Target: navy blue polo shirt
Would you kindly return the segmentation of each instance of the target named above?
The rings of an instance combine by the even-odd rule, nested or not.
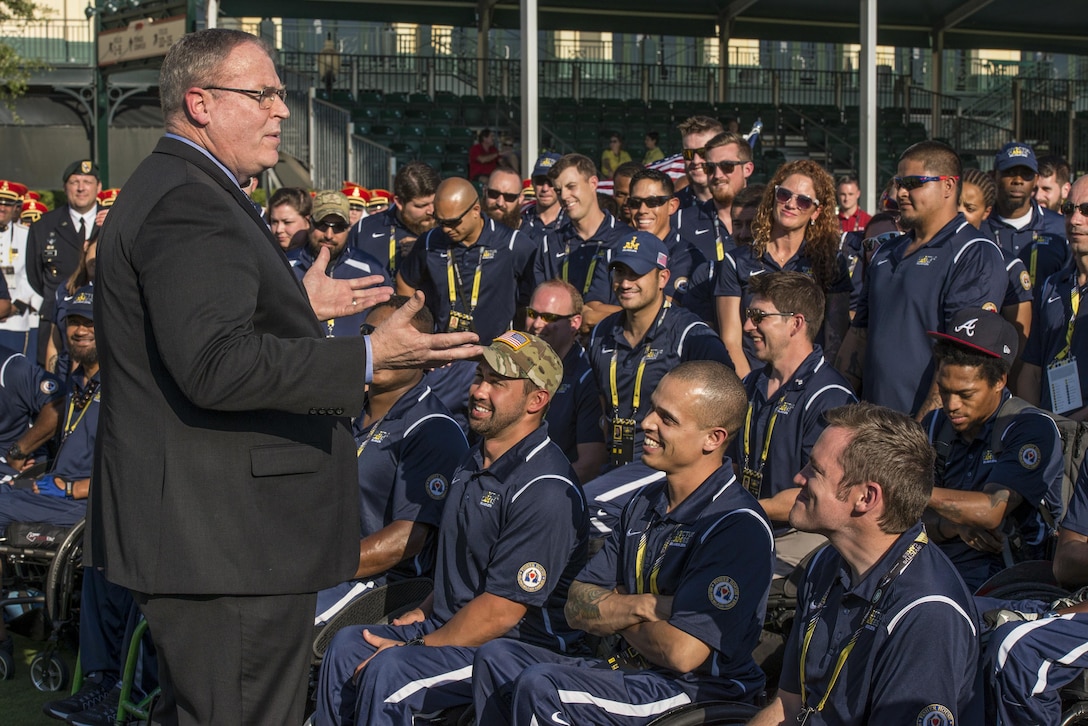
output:
[[[706,661],[692,672],[682,674],[650,663],[649,669],[667,677],[690,694],[697,692],[700,699],[739,698],[761,690],[766,679],[750,655],[759,641],[774,562],[773,536],[763,510],[734,475],[729,459],[670,512],[666,480],[646,485],[627,504],[619,522],[597,554],[577,576],[577,581],[610,589],[621,587],[628,593],[650,593],[674,597],[668,623],[703,642],[712,652]]]
[[[740,297],[740,313],[742,318],[753,297],[749,290],[748,280],[753,276],[776,271],[797,271],[812,277],[812,263],[806,252],[807,242],[802,242],[796,254],[780,267],[767,250],[759,260],[755,258],[752,246],[741,246],[727,253],[723,261],[719,264],[714,285],[714,295],[718,297]],[[838,269],[834,279],[825,291],[827,295],[851,292],[851,284],[847,260],[840,252],[837,256]],[[754,346],[748,336],[742,336],[743,347],[751,369],[764,365],[755,355]],[[817,334],[816,343],[823,343],[823,325]]]
[[[554,233],[568,221],[565,212],[561,209],[554,220],[550,223],[544,223],[539,216],[536,203],[523,210],[521,217],[522,223],[518,230],[539,243],[547,235]]]
[[[1047,279],[1041,287],[1033,309],[1032,327],[1021,358],[1023,362],[1032,364],[1041,368],[1040,403],[1043,409],[1049,410],[1053,408],[1047,377],[1047,368],[1065,346],[1068,326],[1073,313],[1071,300],[1072,292],[1077,283],[1077,272],[1075,266],[1069,268]],[[1088,302],[1088,287],[1080,289],[1080,303],[1071,341],[1070,355],[1077,360],[1078,374],[1082,393],[1088,402],[1088,322],[1082,322]]]
[[[848,383],[824,358],[822,349],[817,345],[789,380],[768,400],[766,393],[771,369],[767,364],[750,372],[743,381],[749,400],[750,418],[746,417],[744,427],[732,439],[730,456],[741,468],[761,472],[763,476],[758,498],[769,498],[780,492],[794,487],[793,478],[807,464],[812,448],[827,424],[824,415],[827,410],[856,402],[856,397]],[[765,446],[768,428],[773,415],[774,421],[769,446]],[[746,452],[745,437],[749,442]],[[762,462],[765,449],[768,454]]]
[[[587,353],[576,341],[563,359],[563,377],[560,387],[552,398],[545,417],[551,437],[572,463],[578,460],[577,445],[589,443],[603,443],[605,439],[600,425],[602,413],[600,394]]]
[[[713,293],[716,262],[707,257],[693,244],[673,227],[666,241],[669,251],[668,267],[670,271],[670,278],[664,291],[673,298],[674,303],[694,313],[717,330],[717,318],[716,301]]]
[[[1001,307],[1015,306],[1023,302],[1031,302],[1033,298],[1033,286],[1032,279],[1023,262],[1020,258],[1013,256],[1008,251],[1002,250],[1002,255],[1005,266],[1007,282],[1005,295]]]
[[[34,419],[43,408],[65,395],[59,381],[22,354],[0,346],[0,475],[14,473],[3,458],[5,452],[27,431]]]
[[[479,333],[481,345],[485,345],[510,328],[517,307],[527,305],[534,288],[532,272],[535,246],[528,238],[487,217],[477,241],[470,246],[454,242],[440,229],[431,230],[415,244],[411,252],[404,259],[399,274],[409,286],[423,291],[439,332],[448,330],[451,309],[472,316],[475,332]],[[459,286],[455,275],[454,293],[455,301],[451,307],[448,268],[448,260],[451,253],[460,278]],[[479,296],[475,308],[472,303],[475,276],[478,268],[480,272]]]
[[[905,570],[882,591],[875,623],[862,629],[829,694],[827,689],[841,653],[868,613],[877,586],[923,529],[920,523],[903,533],[861,581],[853,584],[851,567],[831,546],[815,555],[802,585],[796,614],[786,649],[779,687],[788,693],[801,694],[800,659],[807,626],[815,619],[805,661],[806,706],[815,708],[826,693],[829,697],[822,711],[811,714],[807,724],[819,726],[867,726],[871,724],[983,724],[983,695],[976,669],[979,658],[979,620],[973,598],[940,548],[928,544],[910,561]]]
[[[1017,256],[1022,262],[1030,277],[1033,289],[1036,294],[1046,279],[1053,275],[1057,274],[1073,264],[1071,251],[1064,235],[1058,235],[1050,233],[1037,233],[1029,244],[1022,248]]]
[[[996,213],[992,213],[984,222],[983,226],[988,227],[989,236],[1001,247],[1017,255],[1041,235],[1052,235],[1064,240],[1066,232],[1064,218],[1060,214],[1041,207],[1037,202],[1031,201],[1031,219],[1020,231],[999,219]]]
[[[563,453],[548,437],[546,424],[533,431],[485,469],[480,444],[473,447],[453,477],[439,532],[435,578],[433,618],[442,625],[474,598],[486,592],[528,606],[526,615],[506,636],[561,652],[572,652],[582,635],[568,626],[563,612],[570,582],[585,563],[588,525],[587,509],[581,488]]]
[[[1040,559],[1045,556],[1040,547],[1048,531],[1038,512],[1039,503],[1045,501],[1051,513],[1060,513],[1062,506],[1061,490],[1063,469],[1060,435],[1054,421],[1044,412],[1035,408],[1026,408],[1016,416],[1001,435],[1002,448],[997,454],[990,448],[1000,409],[994,413],[971,443],[953,435],[942,476],[934,486],[963,491],[980,491],[990,482],[1021,494],[1023,500],[1017,508],[1005,516],[1015,524],[1023,539],[1028,559]],[[969,587],[974,589],[1005,567],[1001,555],[976,551],[957,537],[939,546],[954,564]],[[943,408],[926,415],[923,423],[931,442],[936,441],[947,421]],[[1012,397],[1006,389],[1001,403]]]
[[[101,397],[99,373],[95,374],[90,381],[85,381],[81,370],[77,369],[68,377],[68,390],[63,412],[61,442],[49,474],[67,480],[83,479],[91,476]],[[78,408],[79,397],[91,396],[82,408]]]
[[[380,285],[392,286],[392,281],[382,264],[376,258],[345,245],[341,253],[332,263],[331,277],[335,279],[355,279],[375,275],[381,275],[383,279]],[[326,337],[345,337],[358,336],[360,332],[360,325],[365,322],[369,311],[362,311],[355,314],[323,321],[325,327]],[[301,281],[308,270],[313,266],[314,258],[309,246],[297,249],[289,258],[296,277]]]
[[[719,336],[707,324],[685,309],[665,303],[644,338],[632,347],[623,335],[623,322],[626,311],[620,311],[605,318],[593,329],[587,350],[598,386],[604,398],[606,418],[634,419],[637,424],[649,410],[651,396],[663,376],[681,362],[692,360],[714,360],[733,367]],[[640,426],[636,426],[632,460],[639,460],[644,435]],[[616,393],[618,409],[613,405],[610,370],[614,358],[616,362]],[[635,382],[643,360],[645,364],[639,391],[639,407],[634,406]],[[611,444],[612,431],[610,425],[605,430],[606,444]]]
[[[399,218],[396,206],[392,206],[380,213],[363,218],[357,224],[352,226],[347,243],[348,247],[364,253],[377,260],[391,279],[395,277],[404,257],[410,250],[417,235],[403,224]],[[395,241],[391,249],[390,243],[391,237]]]
[[[358,456],[361,538],[369,536],[398,520],[411,521],[438,527],[453,474],[469,449],[463,433],[446,408],[425,383],[421,382],[401,396],[385,416],[363,430],[363,415],[355,418],[354,431]],[[433,569],[435,539],[433,535],[419,554],[394,566],[386,574],[386,581],[429,575]]]
[[[1061,522],[1061,528],[1070,530],[1079,534],[1088,536],[1088,457],[1082,461],[1067,510]]]
[[[677,230],[684,239],[697,248],[705,259],[720,262],[726,253],[736,248],[736,244],[728,229],[720,222],[714,200],[710,199],[703,202],[699,202],[688,208],[681,207],[671,218],[672,227]]]
[[[690,183],[675,194],[680,203],[680,209],[685,209],[693,207],[699,204],[699,200],[695,193],[694,189]]]
[[[864,261],[864,234],[860,232],[842,232],[840,250],[847,263],[847,268],[851,283],[850,304],[850,310],[854,311],[863,286],[864,274],[866,265]]]
[[[996,312],[1006,294],[1007,278],[1000,250],[968,223],[962,214],[958,214],[931,241],[904,259],[904,253],[915,238],[913,231],[880,246],[867,269],[865,282],[852,325],[868,331],[864,369],[862,399],[906,413],[913,413],[920,408],[929,392],[933,375],[932,346],[926,331],[944,332],[951,317],[961,309],[982,307]]]
[[[598,228],[589,239],[583,240],[569,220],[553,232],[543,236],[539,242],[534,268],[535,285],[554,279],[563,279],[579,290],[585,301],[609,302],[612,298],[608,268],[613,252],[635,233],[633,229],[605,211],[603,220]]]

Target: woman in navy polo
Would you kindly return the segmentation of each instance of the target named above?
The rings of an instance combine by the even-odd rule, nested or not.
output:
[[[825,323],[816,340],[823,346],[829,360],[833,360],[849,322],[849,304],[850,282],[847,262],[839,252],[840,228],[836,213],[834,179],[818,164],[810,160],[798,160],[781,165],[766,189],[752,225],[753,241],[751,245],[738,247],[728,252],[720,263],[715,288],[721,337],[736,367],[737,374],[743,378],[754,366],[760,366],[749,341],[743,334],[744,313],[752,297],[748,289],[748,281],[754,275],[783,270],[799,271],[814,278],[826,295]]]

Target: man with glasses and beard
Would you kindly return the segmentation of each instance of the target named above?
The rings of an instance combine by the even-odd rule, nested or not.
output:
[[[519,229],[522,222],[521,210],[523,201],[522,194],[522,183],[519,175],[511,169],[499,167],[490,174],[484,188],[483,199],[487,216],[511,229]]]
[[[484,215],[475,187],[465,179],[451,178],[439,184],[435,198],[435,228],[418,240],[396,276],[398,294],[409,296],[417,290],[423,290],[438,330],[452,332],[475,331],[486,344],[509,327],[518,308],[527,304],[533,288],[533,264],[535,245],[527,238]]]
[[[348,240],[349,246],[356,248],[383,262],[390,278],[395,276],[403,259],[412,247],[416,239],[434,227],[434,197],[441,178],[434,169],[421,161],[412,161],[401,167],[394,178],[393,197],[394,205],[378,211],[369,206],[370,215],[352,227]],[[388,195],[384,190],[371,190],[371,204],[382,198],[379,192]]]
[[[297,278],[301,281],[313,264],[322,248],[328,248],[330,259],[325,271],[327,276],[337,279],[351,279],[379,275],[383,277],[382,285],[392,284],[382,263],[368,254],[348,246],[350,223],[350,206],[347,197],[335,190],[319,191],[314,199],[310,230],[307,245],[290,254],[291,263]],[[359,327],[366,319],[367,311],[361,311],[357,314],[321,321],[326,328],[326,337],[359,336]]]

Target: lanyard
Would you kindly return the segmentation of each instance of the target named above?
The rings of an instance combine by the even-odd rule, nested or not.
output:
[[[715,211],[714,216],[714,220],[716,240],[716,260],[719,262],[724,259],[724,247],[720,225],[720,219]]]
[[[99,385],[99,381],[91,381],[85,389],[80,394],[73,394],[70,398],[62,436],[62,442],[68,438],[77,428],[90,407],[89,405],[98,389]],[[79,415],[73,423],[72,418],[76,410],[79,410]]]
[[[632,418],[636,415],[640,407],[641,399],[641,389],[644,372],[651,351],[652,341],[647,341],[645,348],[636,373],[633,395],[633,411]],[[610,366],[609,377],[611,400],[615,416],[618,416],[620,401],[617,380],[617,365],[620,346],[618,344],[613,352]],[[666,316],[671,303],[665,302],[661,314],[654,328],[659,328]]]
[[[814,630],[835,582],[834,578],[815,609],[807,625],[801,651],[799,674],[803,714],[823,710],[842,670],[862,631],[875,623],[880,614],[878,604],[892,583],[907,567],[930,540],[924,528],[907,549],[906,549],[893,566],[879,581],[870,600],[868,611],[846,645],[840,652],[825,692],[816,707],[807,706],[807,698],[805,682],[805,667],[808,649]]]
[[[680,524],[675,525],[666,537],[665,537],[660,550],[650,569],[648,583],[643,574],[643,568],[649,532],[656,522],[656,515],[647,526],[641,535],[636,555],[636,594],[644,594],[648,587],[651,594],[661,594],[656,583],[661,566],[669,545]]]
[[[587,271],[582,291],[583,296],[588,294],[595,270],[599,258],[601,242],[596,241],[594,253]],[[564,261],[561,270],[561,279],[565,282],[569,282],[568,278],[570,254],[571,253],[569,240],[565,245]]]
[[[767,460],[773,431],[777,417],[779,408],[785,399],[787,392],[784,388],[782,393],[775,402],[768,424],[764,439],[764,443],[760,455],[759,467],[756,472],[761,473]],[[743,443],[744,469],[750,468],[750,440],[754,415],[754,406],[749,404],[746,415]]]
[[[396,234],[395,236],[396,229],[395,225],[391,225],[390,230],[389,246],[388,250],[389,262],[389,267],[392,273],[396,274],[396,257],[397,247]]]
[[[1071,348],[1071,344],[1079,308],[1080,296],[1079,287],[1074,283],[1071,293],[1070,300],[1072,311],[1067,327],[1065,345],[1061,351],[1055,356],[1056,360],[1063,360],[1069,355]]]
[[[366,436],[357,448],[357,458],[361,456],[369,443],[378,432],[380,425],[388,414],[388,412],[368,427]]]
[[[451,309],[456,308],[457,296],[459,291],[463,301],[464,295],[460,271],[454,260],[455,248],[450,248],[448,257],[447,269],[449,300]],[[471,296],[466,312],[471,315],[477,307],[482,273],[482,267],[484,248],[481,246],[475,270]]]

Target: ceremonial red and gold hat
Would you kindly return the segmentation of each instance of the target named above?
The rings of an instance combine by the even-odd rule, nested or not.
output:
[[[389,191],[382,189],[373,189],[370,193],[370,200],[367,205],[369,209],[383,207],[387,207],[392,204],[393,196]]]
[[[111,207],[114,203],[120,190],[119,188],[111,188],[99,192],[97,196],[99,206],[105,208]]]
[[[27,187],[21,184],[4,180],[0,180],[0,201],[9,205],[21,202],[28,191]]]
[[[360,209],[365,209],[371,200],[371,194],[364,188],[357,184],[345,181],[345,185],[341,191],[348,199],[350,207]]]
[[[45,204],[36,200],[28,200],[23,202],[20,217],[20,221],[26,224],[30,224],[39,220],[43,214],[49,211]]]

